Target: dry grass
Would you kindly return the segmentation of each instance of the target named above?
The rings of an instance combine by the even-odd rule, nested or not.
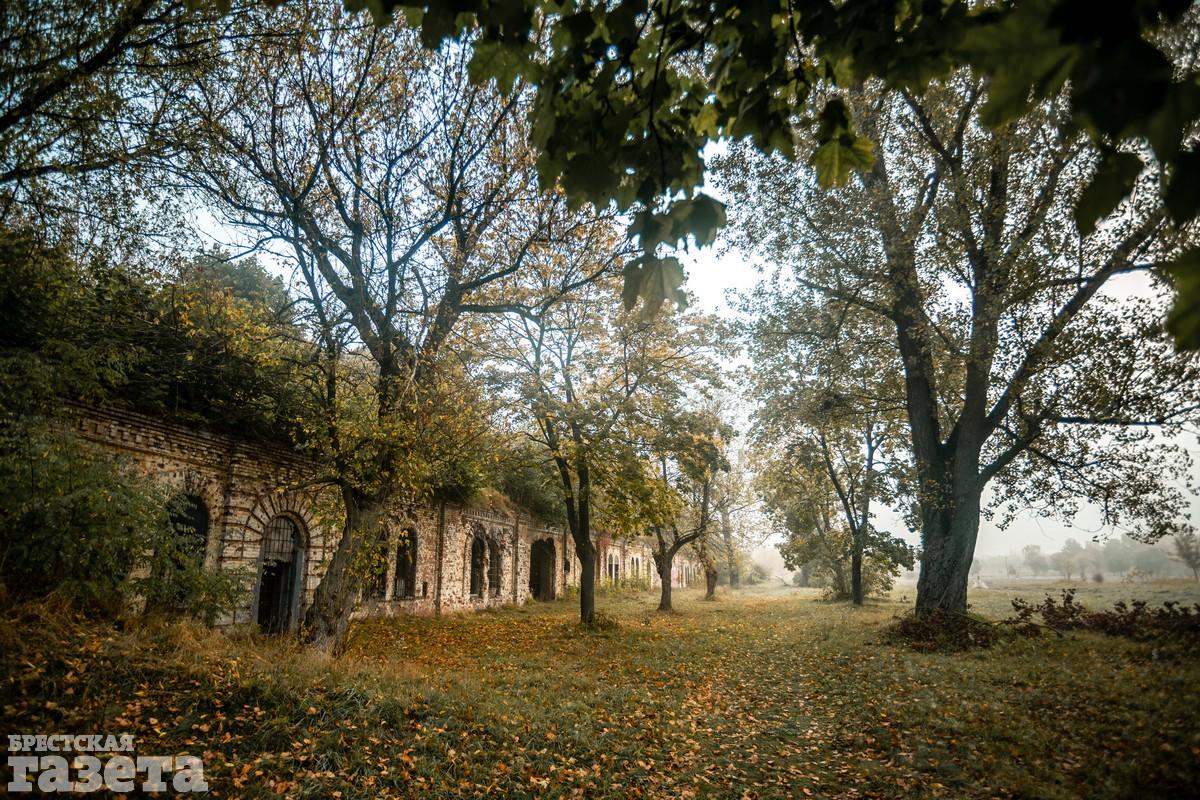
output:
[[[221,635],[188,625],[138,627],[124,632],[67,619],[60,608],[11,609],[0,637],[4,667],[4,732],[134,732],[143,751],[203,754],[213,796],[375,797],[545,796],[632,797],[1182,797],[1200,790],[1200,660],[1176,653],[1166,660],[1152,645],[1086,634],[1000,642],[988,651],[928,655],[883,642],[882,630],[911,600],[912,587],[899,587],[893,599],[860,609],[820,601],[811,590],[750,590],[709,604],[684,591],[672,616],[654,613],[654,597],[627,593],[602,599],[600,607],[618,626],[605,632],[581,632],[565,602],[448,618],[375,620],[356,626],[348,653],[336,660],[321,659],[279,640]],[[1080,585],[1079,600],[1100,606],[1122,596],[1197,601],[1195,584]],[[1008,615],[1011,588],[974,592],[975,609],[995,618]],[[1021,584],[1021,593],[1034,601],[1057,586]]]

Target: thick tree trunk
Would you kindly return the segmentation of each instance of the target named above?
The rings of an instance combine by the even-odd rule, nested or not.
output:
[[[582,542],[576,541],[576,554],[581,564],[580,573],[580,623],[590,626],[595,620],[595,584],[596,566],[595,549],[590,540]]]
[[[917,614],[925,614],[936,610],[966,612],[969,577],[979,526],[981,500],[979,490],[958,493],[952,506],[922,510],[922,548],[916,605]]]
[[[655,554],[655,560],[660,579],[660,599],[658,610],[664,612],[672,611],[672,592],[671,577],[673,557],[673,552]]]
[[[672,603],[672,590],[669,567],[667,573],[664,577],[660,569],[660,600],[657,610],[663,612],[668,612],[673,610]]]
[[[854,605],[858,606],[862,606],[864,601],[863,592],[862,566],[863,562],[862,551],[856,550],[852,553],[851,560],[851,598]]]
[[[382,516],[383,503],[377,498],[363,498],[344,492],[346,520],[338,546],[315,592],[313,602],[305,614],[303,626],[303,638],[306,643],[327,654],[335,654],[341,649],[356,602],[361,580],[353,568],[360,550],[368,543],[378,542],[378,526]]]
[[[719,574],[715,564],[706,564],[705,569],[706,591],[705,600],[714,600],[717,583]]]

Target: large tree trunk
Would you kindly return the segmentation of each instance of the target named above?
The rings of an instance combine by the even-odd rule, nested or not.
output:
[[[654,558],[660,579],[660,599],[658,610],[664,612],[672,611],[672,592],[671,575],[674,552],[670,551],[661,551],[654,554]]]
[[[327,654],[335,654],[341,649],[357,599],[361,578],[353,568],[360,550],[367,544],[378,542],[378,528],[382,515],[383,503],[377,498],[362,498],[347,490],[343,494],[346,513],[346,520],[339,543],[315,592],[313,602],[305,614],[303,626],[303,638],[306,643]]]
[[[851,598],[854,605],[858,606],[862,606],[864,601],[863,594],[863,583],[862,572],[863,558],[861,550],[855,549],[851,557]]]
[[[705,599],[714,601],[718,578],[718,570],[714,562],[706,562],[705,567],[706,592]]]
[[[916,605],[917,614],[925,614],[938,610],[957,612],[966,612],[969,577],[979,526],[981,499],[979,490],[957,493],[953,507],[922,510],[922,548]]]
[[[589,539],[582,541],[576,540],[576,554],[581,564],[580,573],[580,623],[590,626],[595,620],[595,580],[596,566],[595,549]]]

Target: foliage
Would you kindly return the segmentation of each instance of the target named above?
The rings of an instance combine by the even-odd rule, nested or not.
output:
[[[1046,557],[1042,554],[1040,546],[1031,544],[1025,546],[1022,551],[1024,563],[1034,576],[1038,576],[1046,572],[1048,565]]]
[[[758,149],[810,161],[823,185],[845,183],[852,169],[869,170],[885,145],[871,124],[850,109],[845,97],[874,76],[889,88],[919,94],[958,65],[970,64],[989,84],[980,122],[997,131],[1043,100],[1065,94],[1065,119],[1105,150],[1105,164],[1080,199],[1079,220],[1088,225],[1132,191],[1134,178],[1114,144],[1145,141],[1167,177],[1161,192],[1181,227],[1200,211],[1197,183],[1190,178],[1198,160],[1189,135],[1200,115],[1200,79],[1189,56],[1195,49],[1195,30],[1186,24],[1189,2],[1131,3],[1098,24],[1076,0],[999,3],[980,10],[964,0],[938,4],[903,4],[874,0],[829,4],[702,2],[695,0],[549,3],[539,0],[462,3],[451,9],[421,0],[354,0],[349,6],[370,8],[381,22],[400,12],[431,47],[452,36],[473,40],[472,76],[497,80],[503,89],[527,83],[539,88],[531,119],[543,186],[561,184],[576,199],[640,209],[632,229],[646,254],[628,275],[627,297],[657,306],[683,278],[675,260],[656,258],[657,245],[692,237],[701,244],[711,241],[724,219],[722,206],[697,190],[704,182],[704,146],[717,139],[751,140]],[[798,123],[804,134],[800,146],[787,131]],[[1190,293],[1182,305],[1193,308],[1198,299]]]
[[[45,597],[52,592],[100,615],[117,616],[131,598],[143,600],[148,607],[191,614],[210,624],[245,597],[244,576],[233,571],[204,569],[203,556],[181,550],[180,535],[171,522],[172,505],[165,488],[78,442],[63,423],[34,416],[15,418],[8,412],[0,429],[0,485],[4,494],[0,507],[0,563],[7,593],[19,600]]]
[[[170,533],[162,491],[123,473],[107,460],[79,445],[68,432],[60,431],[40,419],[27,417],[20,421],[6,420],[0,445],[0,484],[5,494],[0,517],[4,579],[10,593],[19,598],[40,597],[57,590],[109,615],[119,611],[122,586],[127,586],[130,572],[146,565],[145,551]]]
[[[1200,538],[1194,530],[1188,530],[1173,534],[1173,540],[1174,553],[1173,557],[1182,563],[1191,570],[1196,580],[1200,581]]]
[[[1135,600],[1129,603],[1118,601],[1111,610],[1091,611],[1076,601],[1074,589],[1064,589],[1058,602],[1050,594],[1038,605],[1020,598],[1013,599],[1012,604],[1016,617],[1006,621],[1024,632],[1035,634],[1040,631],[1033,618],[1039,615],[1044,625],[1056,631],[1082,630],[1146,641],[1175,638],[1194,640],[1200,636],[1200,603],[1190,607],[1169,600],[1157,608],[1149,608],[1147,601]]]
[[[685,442],[690,477],[702,477],[705,456],[712,457],[716,436],[683,428],[682,410],[689,388],[701,393],[715,378],[713,320],[697,313],[649,316],[623,311],[615,282],[622,256],[610,222],[578,227],[551,246],[531,250],[525,300],[493,330],[481,332],[490,366],[488,381],[509,411],[512,430],[536,443],[557,475],[558,501],[582,564],[580,606],[583,621],[590,617],[594,557],[593,526],[617,536],[644,535],[653,525],[682,524],[687,502],[672,481],[661,479],[657,458],[673,445]]]
[[[829,574],[839,598],[847,595],[860,605],[865,595],[862,570],[864,557],[873,557],[877,566],[884,566],[890,554],[904,553],[889,535],[875,531],[872,511],[883,505],[907,511],[913,500],[910,460],[905,451],[906,426],[901,369],[887,343],[887,332],[873,316],[834,303],[810,302],[801,295],[756,293],[754,299],[742,298],[747,321],[742,324],[754,364],[750,391],[760,404],[754,415],[754,439],[766,462],[783,450],[786,459],[806,462],[806,471],[815,471],[817,482],[807,481],[804,487],[827,492],[849,534],[849,576],[839,568]],[[790,480],[787,470],[769,466],[765,484]],[[776,486],[771,496],[778,500],[782,487]]]
[[[1183,434],[1197,410],[1200,360],[1174,350],[1160,323],[1167,306],[1164,288],[1149,271],[1155,260],[1187,245],[1195,233],[1169,227],[1152,166],[1147,165],[1133,194],[1091,234],[1083,236],[1070,212],[1100,156],[1073,124],[1067,96],[1058,96],[991,130],[979,120],[987,86],[981,77],[962,71],[930,85],[924,95],[889,94],[867,85],[847,100],[879,139],[874,168],[834,193],[822,190],[810,170],[736,146],[717,162],[721,185],[732,194],[737,247],[777,267],[746,304],[769,307],[781,294],[796,306],[829,307],[829,316],[872,316],[890,344],[885,348],[903,371],[904,402],[922,542],[918,603],[965,609],[968,571],[981,512],[1000,512],[1001,527],[1027,508],[1070,518],[1083,498],[1104,508],[1104,524],[1156,537],[1163,517],[1175,515],[1186,501],[1187,457],[1173,437]],[[1136,297],[1116,289],[1118,275],[1145,274],[1150,289]]]
[[[219,275],[202,269],[203,260],[183,267],[181,280],[159,284],[150,276],[96,259],[79,264],[61,247],[42,247],[29,233],[6,231],[0,239],[0,346],[11,377],[9,400],[31,410],[57,398],[122,404],[146,413],[171,415],[183,422],[236,432],[246,438],[287,439],[296,395],[289,387],[290,370],[282,342],[287,324],[267,308],[236,292],[237,284],[270,284],[264,272],[252,260],[225,265]]]
[[[861,587],[865,596],[888,591],[902,568],[911,568],[914,561],[914,550],[904,541],[867,523],[861,527],[857,541],[842,515],[840,501],[820,457],[802,445],[792,445],[783,450],[764,449],[759,453],[760,467],[757,482],[766,510],[786,538],[778,547],[788,569],[808,571],[812,585],[827,586],[836,599],[852,599],[852,564],[856,548],[861,555]]]
[[[839,601],[852,599],[851,565],[852,539],[844,525],[833,525],[828,528],[816,528],[805,532],[789,531],[785,542],[778,547],[788,569],[806,572],[808,586],[825,589],[830,598]],[[890,592],[902,568],[911,568],[913,563],[912,549],[901,540],[874,536],[871,548],[862,561],[862,592],[864,596],[881,597]]]
[[[503,492],[509,499],[544,522],[565,524],[562,497],[557,475],[546,461],[543,453],[536,450],[534,444],[521,444],[506,452],[498,468],[499,475],[495,480],[496,488]]]
[[[483,399],[474,380],[476,317],[521,311],[545,301],[528,290],[538,276],[550,281],[550,297],[571,288],[558,283],[551,252],[559,240],[586,236],[597,214],[569,210],[559,193],[538,191],[522,92],[503,94],[491,86],[471,84],[468,72],[469,50],[457,46],[430,53],[417,45],[417,33],[400,25],[382,28],[329,2],[248,9],[230,21],[234,41],[194,91],[179,97],[205,135],[164,164],[177,188],[211,207],[227,225],[295,270],[300,324],[314,346],[298,380],[306,389],[303,425],[308,451],[325,469],[324,481],[336,487],[346,507],[341,535],[306,615],[305,637],[323,650],[336,650],[344,636],[359,581],[357,551],[376,541],[379,522],[391,503],[466,499],[486,481],[485,438],[493,406]]]

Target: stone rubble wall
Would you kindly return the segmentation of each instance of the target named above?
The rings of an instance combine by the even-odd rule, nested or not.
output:
[[[316,488],[316,470],[310,462],[288,448],[249,442],[124,410],[73,405],[70,418],[77,436],[183,494],[193,495],[203,503],[210,519],[205,558],[209,567],[245,571],[250,588],[245,600],[222,624],[235,625],[255,622],[262,574],[261,557],[264,532],[275,517],[287,517],[298,526],[301,536],[299,611],[291,621],[293,627],[312,597],[335,547],[338,533],[328,522],[336,512],[337,498],[329,491]],[[382,596],[364,597],[357,614],[367,616],[464,611],[530,601],[531,551],[535,542],[550,539],[554,548],[554,596],[559,597],[579,583],[580,565],[569,533],[542,525],[525,514],[488,508],[449,506],[394,513],[389,524],[388,561]],[[614,541],[602,535],[597,538],[597,582],[658,585],[649,540]],[[396,596],[399,541],[412,535],[416,549],[415,581],[409,597]],[[470,560],[473,538],[484,539],[483,592],[470,594]],[[703,581],[694,560],[681,553],[676,557],[676,587]],[[491,553],[499,555],[499,589],[488,585]],[[610,555],[617,568],[608,569]]]

